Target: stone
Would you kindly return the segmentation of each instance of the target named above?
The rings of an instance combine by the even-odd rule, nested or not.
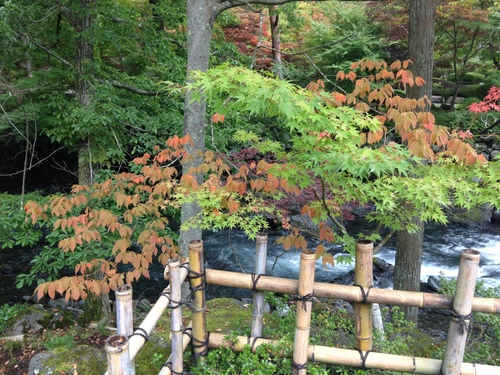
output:
[[[38,353],[31,359],[28,371],[28,375],[46,375],[59,374],[72,375],[76,372],[80,375],[102,375],[107,369],[106,355],[98,349],[83,345],[72,349],[59,348],[47,353]]]
[[[441,286],[441,282],[436,277],[432,276],[430,276],[427,281],[427,289],[429,290],[437,293],[440,290]]]
[[[49,301],[48,305],[51,307],[56,308],[62,309],[66,309],[68,305],[68,303],[65,298],[60,298],[58,299]]]
[[[20,335],[26,333],[35,333],[43,331],[43,326],[38,322],[44,319],[44,314],[41,312],[33,312],[23,316],[13,324],[11,328],[6,330],[5,333],[6,336],[11,336]]]

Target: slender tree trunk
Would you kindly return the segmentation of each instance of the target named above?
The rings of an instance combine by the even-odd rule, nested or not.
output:
[[[73,26],[77,34],[77,38],[75,46],[75,89],[77,102],[84,108],[90,104],[91,100],[91,85],[93,78],[94,44],[91,33],[93,22],[94,9],[96,0],[79,0],[79,5],[76,11],[72,14]],[[91,156],[92,155],[90,138],[90,134],[86,134],[86,140],[82,140],[78,146],[78,183],[81,185],[92,185],[96,166],[93,163]]]
[[[412,0],[410,6],[409,58],[414,62],[411,68],[415,76],[423,77],[426,83],[422,86],[415,86],[407,88],[407,97],[416,99],[426,96],[430,99],[432,94],[432,78],[434,59],[434,42],[435,16],[438,0]],[[414,223],[420,229],[416,232],[400,231],[398,235],[394,282],[394,288],[400,290],[419,291],[424,224],[419,218],[415,216]],[[417,324],[418,318],[418,307],[403,307],[406,319]]]
[[[212,10],[211,1],[207,0],[187,0],[187,78],[189,82],[191,72],[197,70],[206,71],[209,66],[210,46],[212,30],[215,17]],[[185,100],[184,120],[183,133],[191,136],[193,144],[188,147],[188,152],[192,155],[191,159],[184,159],[183,170],[186,171],[191,167],[195,167],[201,164],[203,160],[203,154],[205,146],[206,102],[192,102],[192,92],[187,92]],[[187,256],[188,247],[189,241],[201,239],[202,235],[200,228],[194,228],[187,231],[181,231],[179,242],[182,256]],[[181,223],[185,223],[200,214],[200,208],[196,202],[189,204],[184,204],[181,209]],[[202,174],[197,174],[197,179],[200,183],[203,177]]]
[[[282,59],[281,52],[281,48],[279,28],[279,16],[277,10],[277,6],[271,6],[269,10],[270,27],[271,31],[272,49],[272,54],[275,67],[277,71],[277,75],[279,79],[283,79]]]

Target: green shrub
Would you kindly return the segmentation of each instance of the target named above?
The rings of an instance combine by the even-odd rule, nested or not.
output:
[[[0,249],[11,249],[15,247],[33,247],[39,242],[43,235],[41,229],[33,226],[26,216],[23,205],[23,201],[19,195],[12,195],[5,193],[0,193],[0,222]],[[32,193],[24,196],[24,203],[28,200],[39,200],[44,199],[37,193]]]
[[[19,314],[23,312],[27,307],[25,304],[21,305],[19,304],[11,306],[7,304],[2,305],[4,306],[0,306],[0,334],[6,330],[9,326],[14,318],[19,316]]]

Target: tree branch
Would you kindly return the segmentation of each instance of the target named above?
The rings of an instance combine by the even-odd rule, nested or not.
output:
[[[313,0],[216,0],[212,3],[213,5],[213,11],[216,18],[222,11],[232,8],[240,6],[253,4],[268,5],[280,5],[292,2],[303,1],[310,2]],[[366,0],[340,0],[347,2],[360,2]],[[327,0],[317,0],[320,1],[329,1]],[[377,1],[386,1],[384,0],[374,0]]]
[[[44,46],[32,40],[30,40],[31,43],[38,48],[41,49],[47,53],[63,63],[64,64],[72,68],[74,68],[74,65],[56,53]]]
[[[114,80],[106,80],[98,78],[97,77],[96,81],[102,84],[108,84],[114,87],[119,88],[121,88],[130,91],[139,95],[148,96],[156,96],[160,95],[160,92],[154,92],[145,90],[126,83],[121,82]]]

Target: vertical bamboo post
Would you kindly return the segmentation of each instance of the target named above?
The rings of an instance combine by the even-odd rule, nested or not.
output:
[[[181,296],[180,265],[180,261],[176,258],[171,258],[168,263],[170,276],[170,294],[171,298],[170,302],[171,312],[172,349],[172,373],[183,373],[183,334],[182,319]]]
[[[471,314],[478,267],[480,258],[480,253],[475,250],[467,249],[462,251],[461,256],[456,290],[453,302],[453,309],[448,334],[447,343],[441,370],[443,375],[457,375],[461,373],[461,369],[465,347],[472,319]]]
[[[129,284],[125,284],[119,287],[118,287],[115,294],[116,298],[116,310],[117,330],[117,334],[120,334],[130,338],[133,332],[133,307],[132,292],[132,288]]]
[[[300,299],[297,304],[296,330],[295,333],[293,354],[292,371],[292,375],[305,375],[307,371],[308,345],[309,345],[310,326],[312,307],[312,301],[314,285],[316,254],[312,251],[305,250],[301,253],[300,262],[298,293]]]
[[[252,320],[251,337],[261,337],[262,335],[263,316],[264,304],[264,291],[253,291],[253,309]],[[267,234],[258,234],[256,242],[256,259],[254,280],[257,280],[259,276],[266,273],[267,253],[267,244],[268,238]]]
[[[373,285],[373,242],[366,240],[357,240],[355,250],[355,285],[359,287],[363,300],[364,301],[355,303],[355,349],[363,351],[367,351],[372,350],[372,305],[365,302],[370,289]]]
[[[108,370],[108,375],[132,375],[135,373],[133,365],[130,360],[129,343],[128,339],[126,336],[119,334],[113,335],[107,338],[105,342],[105,350],[107,354]]]
[[[190,284],[194,297],[192,319],[192,329],[194,353],[196,359],[202,360],[207,354],[208,349],[206,323],[206,309],[204,263],[203,250],[203,242],[199,240],[190,242],[188,248],[190,271]]]

